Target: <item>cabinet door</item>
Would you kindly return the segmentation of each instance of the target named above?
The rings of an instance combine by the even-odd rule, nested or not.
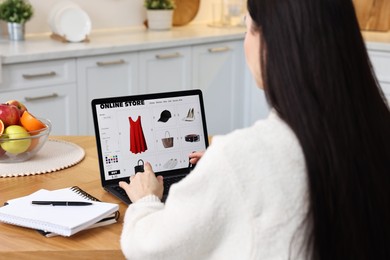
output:
[[[139,53],[140,76],[139,81],[139,92],[144,93],[151,93],[173,91],[181,90],[190,88],[191,52],[191,47],[181,47],[179,48],[171,48],[148,51],[144,51]]]
[[[12,91],[26,89],[33,89],[37,87],[42,87],[72,83],[76,82],[76,65],[74,59],[65,59],[61,60],[43,61],[11,64],[4,65],[2,69],[2,77],[0,85],[0,92],[7,91]]]
[[[97,98],[119,96],[129,95],[137,93],[137,89],[135,85],[137,84],[137,53],[125,53],[127,54],[105,55],[77,59],[78,79],[78,104],[80,105],[79,110],[79,124],[80,134],[94,134],[94,129],[92,115],[91,103],[92,99]]]
[[[380,84],[382,88],[383,92],[385,96],[388,101],[389,105],[390,103],[390,83],[380,82]]]
[[[208,131],[210,135],[224,134],[243,126],[244,118],[243,101],[245,88],[244,81],[244,54],[241,40],[239,41],[232,41],[194,46],[193,49],[193,74],[192,87],[202,89],[204,100]]]
[[[370,58],[377,77],[384,93],[387,99],[390,103],[390,52],[378,51],[369,50],[369,54]]]
[[[4,101],[15,99],[21,101],[34,116],[49,119],[52,124],[52,128],[51,135],[78,135],[77,120],[77,103],[76,84],[69,84],[50,87],[35,88],[30,90],[24,90],[7,92],[1,93],[1,97]]]
[[[250,68],[246,68],[245,78],[245,89],[246,87],[245,96],[245,103],[244,107],[245,107],[244,113],[245,117],[245,126],[250,126],[259,119],[263,119],[267,117],[269,113],[269,107],[265,95],[264,91],[258,87],[249,69]]]

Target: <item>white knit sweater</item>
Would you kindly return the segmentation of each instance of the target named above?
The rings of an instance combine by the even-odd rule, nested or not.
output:
[[[121,243],[123,254],[129,259],[197,259],[287,259],[291,253],[293,259],[301,258],[294,256],[301,243],[302,233],[298,231],[307,210],[306,193],[307,193],[306,172],[303,154],[296,137],[289,127],[272,111],[267,120],[259,121],[252,127],[236,131],[224,136],[214,137],[211,145],[192,173],[180,182],[171,187],[170,194],[165,204],[161,203],[156,196],[148,196],[129,206],[125,215]]]

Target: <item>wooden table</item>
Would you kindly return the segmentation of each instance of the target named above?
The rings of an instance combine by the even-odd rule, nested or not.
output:
[[[95,138],[91,136],[63,136],[61,137],[50,137],[53,139],[61,139],[75,143],[84,148],[86,155],[83,161],[76,165],[69,168],[51,173],[29,176],[0,178],[0,205],[3,205],[7,200],[30,194],[40,189],[57,189],[69,187],[77,185],[92,195],[103,201],[115,203],[119,204],[121,214],[118,223],[106,226],[80,232],[70,237],[57,237],[47,238],[41,235],[36,231],[31,229],[0,223],[0,259],[124,259],[119,242],[122,226],[124,213],[127,207],[126,205],[102,189],[100,182]]]

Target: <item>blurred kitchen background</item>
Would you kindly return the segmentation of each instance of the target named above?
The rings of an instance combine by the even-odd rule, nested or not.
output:
[[[144,7],[144,0],[73,0],[73,2],[80,6],[83,10],[87,12],[90,17],[92,25],[92,30],[127,27],[132,26],[141,26],[146,18],[146,11]],[[48,23],[48,17],[51,10],[60,0],[30,0],[35,12],[33,18],[26,24],[26,34],[44,33],[51,31]],[[222,1],[204,0],[199,2],[200,4],[198,12],[192,23],[212,21],[212,4],[221,2]],[[6,27],[5,22],[1,21],[2,34],[6,33]],[[243,6],[246,1],[242,0]]]

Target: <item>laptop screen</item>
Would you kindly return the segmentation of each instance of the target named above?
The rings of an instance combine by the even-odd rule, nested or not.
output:
[[[208,140],[202,94],[200,90],[188,90],[175,92],[94,99],[92,103],[92,108],[102,183],[108,184],[117,182],[124,179],[128,180],[144,162],[150,162],[155,172],[164,176],[174,175],[189,170],[189,154],[194,151],[201,151],[206,149],[208,145]]]

